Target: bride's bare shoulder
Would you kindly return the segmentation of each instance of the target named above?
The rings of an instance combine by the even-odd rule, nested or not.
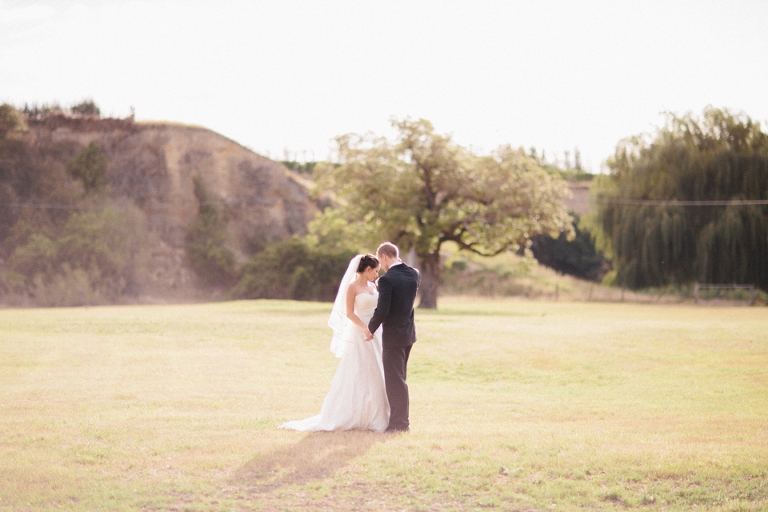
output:
[[[349,286],[347,294],[350,295],[356,296],[360,294],[363,290],[360,288],[362,288],[359,282],[357,281],[353,281]]]

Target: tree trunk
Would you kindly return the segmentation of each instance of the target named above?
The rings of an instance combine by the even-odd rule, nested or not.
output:
[[[420,296],[421,298],[419,308],[432,309],[436,309],[437,305],[438,291],[440,275],[440,256],[439,252],[423,255],[419,255],[421,277],[420,290]]]

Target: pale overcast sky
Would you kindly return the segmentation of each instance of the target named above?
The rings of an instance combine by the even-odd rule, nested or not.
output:
[[[429,118],[440,133],[451,133],[457,143],[488,152],[503,143],[546,150],[549,156],[579,147],[584,165],[596,173],[622,137],[652,130],[664,122],[663,111],[701,113],[706,104],[743,111],[766,128],[768,111],[768,0],[676,0],[632,2],[619,0],[457,1],[290,1],[98,0],[42,1],[0,0],[0,101],[13,104],[58,102],[65,106],[93,97],[105,116],[127,117],[134,106],[137,120],[171,121],[205,126],[274,159],[282,159],[285,148],[300,159],[326,159],[333,137],[350,131],[391,135],[391,117]]]

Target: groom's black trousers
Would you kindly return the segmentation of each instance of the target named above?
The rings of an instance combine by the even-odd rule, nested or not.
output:
[[[382,353],[383,364],[386,390],[390,408],[389,430],[409,429],[409,396],[408,387],[406,382],[408,358],[411,350],[411,346],[405,347],[384,347]]]

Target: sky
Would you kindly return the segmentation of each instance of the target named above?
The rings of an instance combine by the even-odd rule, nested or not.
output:
[[[66,107],[91,97],[105,116],[128,117],[133,107],[138,121],[167,121],[204,126],[272,159],[323,160],[333,155],[333,138],[349,132],[394,136],[391,119],[429,119],[438,133],[451,135],[456,143],[484,154],[503,144],[545,151],[550,161],[579,149],[583,167],[592,172],[605,172],[604,163],[622,138],[655,130],[666,122],[664,112],[701,115],[707,105],[744,113],[768,127],[768,0],[676,0],[632,2],[620,0],[325,1],[273,0],[122,0],[0,0],[0,102],[18,106],[57,102]]]

